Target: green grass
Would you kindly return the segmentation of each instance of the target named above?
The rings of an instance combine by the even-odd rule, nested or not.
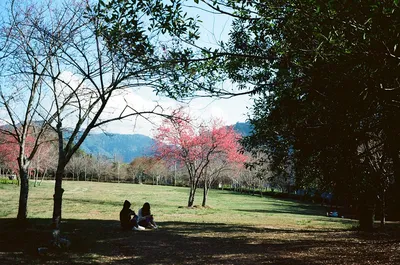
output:
[[[387,229],[368,234],[364,234],[350,228],[358,224],[356,220],[326,217],[326,210],[318,205],[303,203],[297,201],[238,194],[226,191],[212,190],[209,195],[208,207],[199,207],[187,208],[188,188],[157,186],[87,182],[64,182],[62,235],[71,241],[71,248],[64,250],[52,249],[50,244],[51,234],[50,222],[52,217],[54,181],[45,181],[40,187],[30,187],[28,210],[30,224],[27,229],[20,229],[14,221],[17,214],[19,191],[19,187],[11,184],[0,184],[0,264],[200,264],[372,264],[400,264],[400,232],[397,222]],[[119,212],[125,199],[130,200],[135,211],[146,201],[150,202],[155,219],[160,226],[160,230],[139,232],[131,231],[121,231],[119,223]],[[38,255],[37,249],[44,246],[50,247],[49,253]],[[201,204],[201,188],[195,200],[196,205]]]
[[[280,200],[269,197],[261,198],[257,196],[246,195],[217,190],[211,190],[209,195],[207,208],[198,207],[190,208],[185,207],[187,203],[188,189],[180,187],[140,185],[134,184],[119,184],[88,182],[63,182],[64,193],[63,200],[63,219],[72,219],[118,220],[119,212],[125,199],[131,201],[133,210],[137,211],[146,200],[151,203],[153,213],[158,222],[170,222],[179,221],[203,223],[222,223],[234,225],[249,225],[261,227],[275,227],[297,229],[348,229],[356,223],[351,220],[325,217],[325,209],[317,205],[302,203],[290,200]],[[48,181],[37,187],[30,186],[28,206],[28,218],[51,218],[53,203],[52,197],[54,186],[54,182]],[[19,188],[15,185],[0,185],[0,218],[13,218],[17,215]],[[202,190],[198,188],[195,204],[201,204],[202,198]]]

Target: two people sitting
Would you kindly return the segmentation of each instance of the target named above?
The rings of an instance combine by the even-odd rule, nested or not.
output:
[[[120,212],[120,217],[121,227],[126,230],[144,230],[147,228],[156,229],[158,228],[154,221],[152,214],[151,216],[150,208],[150,204],[146,202],[140,210],[139,208],[139,215],[136,215],[134,211],[130,209],[131,203],[127,200],[126,199],[123,205],[123,209]]]

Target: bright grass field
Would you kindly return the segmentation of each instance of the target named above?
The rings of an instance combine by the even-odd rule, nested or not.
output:
[[[326,217],[326,208],[313,204],[307,204],[289,200],[279,200],[274,198],[246,195],[218,190],[211,190],[208,199],[208,208],[187,209],[188,188],[167,186],[157,186],[133,184],[124,184],[89,182],[63,181],[64,189],[62,219],[86,219],[119,220],[119,213],[126,198],[132,203],[131,209],[137,212],[144,202],[150,202],[152,212],[157,222],[169,222],[180,221],[200,223],[218,223],[248,225],[260,227],[266,227],[298,229],[348,229],[357,224],[354,220]],[[28,218],[52,218],[54,182],[46,181],[37,187],[30,186],[28,205]],[[13,218],[17,216],[19,190],[18,186],[0,184],[0,218]],[[201,205],[202,199],[202,189],[198,189],[194,205]]]

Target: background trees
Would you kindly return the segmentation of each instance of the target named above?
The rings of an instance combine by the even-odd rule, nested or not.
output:
[[[140,157],[136,158],[129,164],[129,168],[132,175],[132,182],[141,184],[144,183],[155,185],[161,184],[173,184],[169,177],[171,173],[168,168],[166,162],[155,157],[148,157]]]

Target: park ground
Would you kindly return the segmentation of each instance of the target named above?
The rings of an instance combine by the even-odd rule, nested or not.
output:
[[[72,243],[68,249],[48,248],[51,237],[50,220],[52,213],[52,204],[53,182],[49,181],[38,187],[31,187],[29,197],[28,216],[30,223],[27,229],[22,230],[17,228],[14,221],[17,211],[19,190],[17,186],[8,184],[0,184],[0,264],[274,264],[278,265],[289,264],[303,265],[310,264],[400,264],[400,231],[398,223],[389,223],[384,229],[380,229],[378,223],[376,230],[371,233],[360,232],[355,228],[357,221],[352,219],[327,217],[325,208],[318,205],[296,201],[239,194],[226,191],[212,190],[209,199],[209,207],[184,208],[188,193],[187,188],[175,187],[85,182],[64,182],[62,235]],[[118,216],[125,199],[131,200],[135,212],[146,201],[151,202],[153,214],[161,229],[149,231],[122,231],[119,226]],[[200,193],[194,203],[201,203]],[[42,246],[46,251],[37,253]]]

